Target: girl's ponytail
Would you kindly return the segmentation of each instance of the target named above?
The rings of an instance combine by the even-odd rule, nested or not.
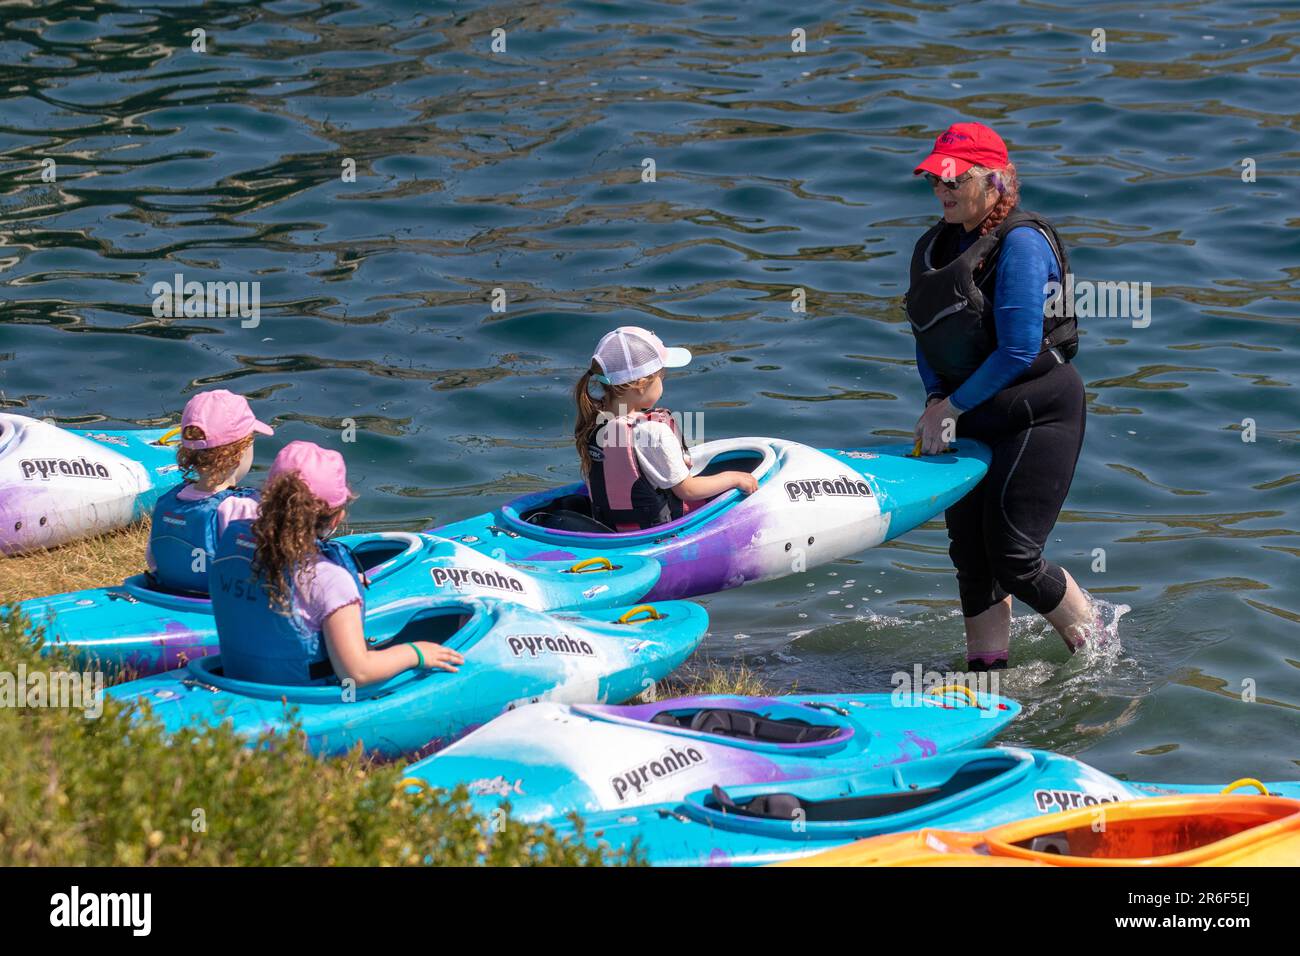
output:
[[[591,466],[589,443],[591,439],[591,432],[598,422],[601,406],[591,397],[589,389],[593,376],[602,373],[599,365],[595,361],[577,382],[574,393],[577,410],[577,416],[574,428],[574,437],[581,464],[581,469],[584,479],[590,474]]]

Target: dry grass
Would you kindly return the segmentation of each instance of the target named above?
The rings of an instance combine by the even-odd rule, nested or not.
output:
[[[147,519],[141,523],[110,534],[70,543],[61,547],[16,557],[0,557],[0,601],[17,601],[58,593],[119,584],[125,577],[145,571],[145,549],[149,536],[150,523]]]
[[[767,696],[780,692],[742,663],[723,665],[711,660],[692,658],[677,671],[654,686],[654,699],[687,696],[724,695]]]

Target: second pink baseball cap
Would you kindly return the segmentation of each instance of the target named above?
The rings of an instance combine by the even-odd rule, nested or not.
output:
[[[204,439],[187,440],[182,437],[182,446],[188,449],[197,450],[215,448],[232,443],[254,432],[268,436],[274,435],[273,429],[254,416],[247,400],[242,396],[223,389],[218,389],[197,394],[187,402],[181,420],[182,431],[189,426],[196,426],[203,430]]]
[[[288,472],[296,473],[304,482],[312,493],[333,509],[346,503],[350,496],[346,478],[346,469],[343,456],[336,451],[326,449],[308,441],[293,441],[284,447],[276,456],[269,470],[267,478],[268,483],[280,474]]]

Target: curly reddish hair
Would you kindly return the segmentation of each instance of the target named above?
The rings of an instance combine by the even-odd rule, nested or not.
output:
[[[177,463],[186,479],[192,481],[198,479],[208,480],[228,474],[238,466],[245,450],[255,439],[251,432],[246,436],[228,444],[206,449],[189,449],[182,447],[177,448]],[[205,434],[199,426],[189,425],[184,428],[181,438],[185,440],[204,440]]]
[[[255,548],[252,567],[255,572],[266,574],[265,590],[274,608],[287,615],[291,610],[293,576],[301,574],[299,581],[305,588],[314,576],[315,564],[307,561],[319,551],[317,541],[328,534],[335,517],[344,511],[345,505],[331,508],[311,491],[299,475],[285,471],[268,480],[262,491],[258,515],[252,526]]]

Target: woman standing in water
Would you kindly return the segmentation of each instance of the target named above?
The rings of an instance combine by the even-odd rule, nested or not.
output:
[[[951,435],[978,439],[993,449],[988,475],[971,493],[945,513],[966,631],[969,669],[1005,668],[1009,657],[1011,598],[1016,597],[1047,619],[1073,653],[1097,632],[1092,603],[1066,570],[1043,559],[1043,549],[1069,490],[1083,439],[1086,413],[1082,379],[1069,362],[1077,351],[1078,335],[1071,302],[1055,302],[1047,290],[1062,288],[1069,260],[1053,225],[1039,215],[1020,209],[1017,173],[1000,136],[980,123],[956,123],[938,137],[931,153],[913,172],[925,175],[942,207],[942,218],[918,240],[913,253],[905,305],[915,338],[918,368],[927,392],[926,408],[915,428],[922,454],[940,453]]]

